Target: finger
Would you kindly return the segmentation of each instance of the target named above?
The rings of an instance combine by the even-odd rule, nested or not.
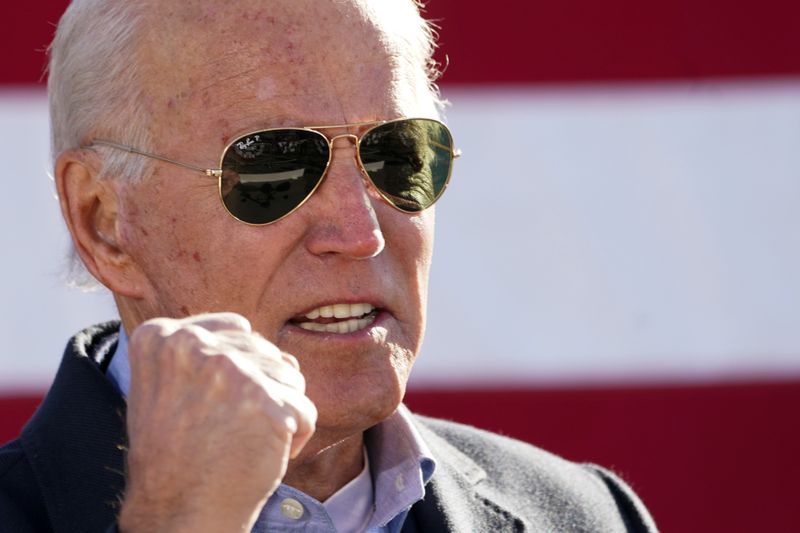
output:
[[[317,411],[315,406],[306,395],[293,388],[285,387],[280,392],[281,400],[287,415],[291,418],[294,426],[290,451],[290,457],[295,458],[314,434],[317,417]]]
[[[190,316],[176,321],[182,324],[189,324],[201,327],[210,331],[234,330],[239,331],[251,332],[252,328],[248,319],[239,314],[231,312],[217,312],[215,313],[207,313]]]
[[[292,388],[301,393],[305,393],[306,383],[304,375],[296,368],[284,361],[264,360],[258,366],[259,370],[267,377],[277,382]]]
[[[212,355],[223,353],[234,358],[241,358],[245,361],[239,361],[240,365],[243,369],[254,368],[258,372],[274,380],[303,392],[305,391],[305,379],[299,370],[299,365],[294,357],[284,353],[276,346],[257,333],[249,333],[234,331],[222,331],[213,333],[208,333],[204,335],[211,338],[207,342],[206,355]],[[246,360],[250,364],[244,364]]]
[[[299,362],[295,356],[286,352],[282,352],[281,355],[282,355],[282,359],[294,367],[295,369],[300,370],[300,367]]]
[[[303,393],[305,390],[305,379],[303,375],[300,371],[299,364],[294,356],[283,352],[276,346],[260,335],[256,334],[252,340],[254,350],[248,353],[254,360],[262,372],[273,379],[292,387]]]
[[[155,318],[144,322],[132,332],[129,345],[132,390],[137,382],[145,382],[139,377],[144,376],[147,385],[152,384],[158,386],[162,376],[171,376],[192,374],[197,365],[197,356],[226,353],[234,350],[226,345],[218,334],[207,328],[224,327],[226,332],[234,332],[239,335],[252,335],[248,332],[231,328],[249,327],[249,323],[243,317],[230,313],[218,313],[183,319]]]
[[[147,355],[153,355],[159,352],[165,338],[175,332],[179,328],[176,320],[165,318],[155,318],[144,322],[130,332],[128,346],[128,357],[131,370],[133,386],[136,376],[143,374],[153,373],[156,381],[159,373],[151,372],[151,367],[157,362]]]
[[[150,352],[156,352],[167,338],[174,337],[172,347],[179,349],[188,344],[193,344],[200,339],[209,339],[212,332],[219,330],[250,332],[250,324],[247,319],[234,313],[210,313],[181,319],[176,319],[161,317],[148,320],[142,323],[131,332],[129,340],[129,346],[132,352],[136,352],[138,348]]]

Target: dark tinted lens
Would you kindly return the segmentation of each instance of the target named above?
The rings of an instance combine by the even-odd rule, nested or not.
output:
[[[412,212],[420,211],[432,205],[444,190],[449,177],[453,157],[452,140],[448,129],[437,121],[425,119],[407,119],[388,123],[377,127],[370,131],[362,138],[360,146],[360,156],[363,165],[374,184],[392,204],[403,211]]]
[[[326,139],[315,131],[286,129],[254,133],[237,139],[225,153],[222,163],[221,197],[225,207],[237,218],[250,224],[264,224],[278,220],[299,206],[313,191],[319,182],[328,163],[329,151]]]

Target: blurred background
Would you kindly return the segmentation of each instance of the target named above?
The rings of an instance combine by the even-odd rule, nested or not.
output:
[[[794,532],[800,443],[800,4],[790,0],[557,1],[497,0],[482,8],[454,0],[429,0],[426,15],[441,24],[438,60],[447,67],[440,87],[451,104],[446,115],[464,156],[458,160],[451,186],[437,208],[437,248],[432,275],[428,332],[406,402],[418,412],[459,420],[521,438],[575,460],[603,463],[624,476],[644,499],[664,532]],[[0,297],[3,303],[0,331],[6,347],[0,354],[0,443],[13,438],[46,391],[68,337],[89,324],[115,317],[113,302],[106,293],[85,294],[65,287],[67,241],[48,171],[49,143],[44,79],[45,51],[66,0],[41,3],[11,1],[2,8],[6,25],[0,39],[0,154],[6,186],[0,211]]]

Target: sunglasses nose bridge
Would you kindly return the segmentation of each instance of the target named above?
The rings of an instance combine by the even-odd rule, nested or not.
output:
[[[358,145],[358,136],[354,134],[350,133],[346,133],[338,135],[329,138],[329,143],[332,151],[333,150],[335,142],[340,139],[346,139],[352,141],[353,145],[356,146]]]
[[[334,149],[334,144],[337,140],[342,139],[348,140],[352,142],[352,144],[356,151],[355,158],[359,170],[366,178],[367,175],[360,158],[359,147],[359,136],[351,133],[344,133],[329,138],[329,144],[331,153],[331,157],[333,157]]]

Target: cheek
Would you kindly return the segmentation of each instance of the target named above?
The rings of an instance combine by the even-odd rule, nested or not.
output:
[[[391,252],[401,271],[398,275],[402,277],[404,284],[404,295],[407,317],[411,321],[417,323],[418,329],[424,330],[425,310],[427,299],[429,274],[433,250],[434,232],[434,212],[432,208],[420,214],[411,216],[398,212],[398,217],[391,221],[389,227],[392,228],[387,236],[387,248],[391,247]]]
[[[153,298],[172,302],[170,306],[158,305],[159,312],[172,315],[196,311],[197,303],[188,301],[192,296],[208,292],[210,273],[214,256],[213,251],[219,243],[216,236],[219,232],[203,213],[208,212],[201,199],[190,198],[175,189],[168,189],[153,178],[152,182],[128,186],[129,190],[121,212],[119,229],[120,245],[143,274],[152,288]],[[196,208],[188,209],[187,205],[193,204]]]
[[[404,246],[404,254],[408,259],[410,268],[414,268],[424,297],[426,291],[433,250],[435,212],[433,207],[422,213],[408,218],[408,223],[413,230],[406,231],[403,236]]]
[[[203,260],[203,250],[198,249],[194,238],[186,229],[192,223],[183,216],[179,219],[168,206],[162,204],[158,209],[154,209],[147,205],[133,205],[125,215],[124,220],[127,229],[125,233],[126,242],[124,243],[130,250],[133,257],[137,259],[140,265],[146,269],[165,263],[172,263],[176,262],[184,266],[191,261],[198,263]]]

